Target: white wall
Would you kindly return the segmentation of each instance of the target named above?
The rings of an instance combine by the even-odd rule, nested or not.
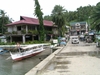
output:
[[[12,27],[10,25],[8,28],[8,32],[12,32]]]
[[[17,31],[17,27],[15,26],[8,26],[8,32],[10,32]]]
[[[58,34],[58,32],[56,28],[53,28],[52,30],[54,34]]]

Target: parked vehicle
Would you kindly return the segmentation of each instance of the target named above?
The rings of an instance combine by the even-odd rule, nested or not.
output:
[[[14,61],[18,61],[29,57],[34,56],[44,51],[45,49],[44,50],[43,45],[39,44],[41,45],[31,45],[23,47],[20,47],[19,51],[15,53],[10,52],[11,57]]]
[[[93,41],[91,36],[85,36],[85,41],[88,43],[92,43]]]
[[[85,39],[83,34],[79,36],[81,37],[80,38],[79,37],[80,41],[84,41]]]
[[[71,43],[74,44],[79,44],[79,37],[77,36],[71,36]]]
[[[4,50],[3,48],[0,48],[0,54],[3,54],[8,52],[8,50]]]
[[[97,36],[96,37],[96,47],[100,47],[100,35],[99,35]]]
[[[60,45],[62,45],[66,46],[67,42],[65,37],[62,37],[60,40]]]

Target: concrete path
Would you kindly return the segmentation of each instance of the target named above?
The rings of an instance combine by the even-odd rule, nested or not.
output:
[[[81,44],[72,44],[69,42],[67,46],[58,54],[57,54],[52,62],[44,71],[41,75],[100,75],[100,64],[99,66],[100,62],[100,56],[98,51],[96,50],[100,50],[96,48],[95,44],[91,45],[93,44],[90,45],[82,42],[79,43]]]

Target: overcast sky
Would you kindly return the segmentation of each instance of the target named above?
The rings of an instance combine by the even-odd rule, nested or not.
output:
[[[34,0],[0,0],[0,9],[5,10],[3,11],[7,12],[7,14],[8,16],[16,21],[20,20],[20,16],[35,17],[33,14],[34,12]],[[45,15],[50,15],[52,10],[53,10],[53,9],[55,5],[59,5],[64,6],[65,9],[69,11],[74,11],[81,6],[96,5],[99,1],[100,3],[100,0],[39,0],[40,6],[41,4],[42,11],[44,14]]]

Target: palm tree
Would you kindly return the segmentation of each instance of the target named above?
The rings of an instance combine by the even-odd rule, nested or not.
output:
[[[95,8],[95,10],[92,16],[91,17],[93,20],[93,26],[98,32],[100,29],[100,2],[98,3],[97,4]]]
[[[0,18],[2,22],[1,26],[2,30],[1,28],[2,31],[1,31],[3,34],[4,26],[4,18],[6,13],[2,10],[0,11],[0,15],[1,17]]]
[[[7,28],[6,30],[5,24],[11,23],[12,20],[7,16],[5,11],[1,10],[0,11],[0,33],[2,33],[2,34],[6,32]]]
[[[56,5],[53,10],[52,13],[53,18],[52,19],[55,24],[58,25],[58,32],[59,36],[62,36],[62,28],[64,24],[65,26],[65,20],[64,13],[65,9],[61,6],[60,5]]]

